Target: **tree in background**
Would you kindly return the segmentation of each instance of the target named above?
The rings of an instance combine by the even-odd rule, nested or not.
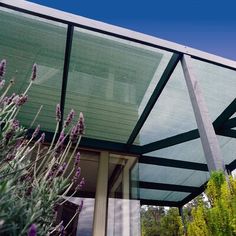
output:
[[[153,236],[160,235],[160,224],[161,218],[165,215],[165,211],[164,207],[148,206],[147,206],[141,210],[141,214],[142,234],[144,236]]]
[[[232,177],[226,178],[223,172],[216,172],[212,173],[211,177],[207,185],[206,193],[207,197],[207,204],[203,204],[203,202],[199,202],[198,206],[192,210],[192,220],[188,224],[188,235],[195,236],[212,236],[230,236],[236,235],[236,181]]]
[[[205,193],[200,195],[184,207],[183,211],[184,217],[184,221],[187,231],[185,235],[192,236],[236,236],[236,179],[227,176],[227,179],[223,172],[213,172],[207,186]],[[141,217],[142,221],[142,236],[173,236],[184,235],[184,228],[177,208],[165,208],[147,206],[142,209]]]
[[[160,235],[165,236],[179,236],[184,234],[184,229],[181,218],[179,215],[178,209],[176,208],[169,208],[171,209],[167,210],[165,215],[161,218],[160,225]]]
[[[177,208],[169,208],[169,209],[162,207],[147,206],[141,211],[142,227],[142,236],[172,236],[170,235],[176,236],[183,235],[183,227],[182,223],[181,218],[179,215],[178,210]]]

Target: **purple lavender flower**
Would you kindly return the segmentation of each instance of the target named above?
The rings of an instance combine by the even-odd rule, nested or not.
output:
[[[81,173],[81,169],[82,168],[78,167],[74,176],[72,180],[74,183],[77,183],[79,179]]]
[[[63,150],[63,144],[65,140],[66,137],[65,136],[64,131],[61,131],[58,141],[58,143],[55,149],[55,156],[56,158],[60,156],[60,155]]]
[[[80,112],[79,119],[79,135],[81,135],[85,134],[85,128],[84,121],[84,117],[82,112]]]
[[[32,69],[31,80],[34,81],[37,77],[37,65],[38,64],[34,63]]]
[[[29,229],[28,232],[28,236],[36,236],[37,234],[37,229],[36,224],[32,224]]]
[[[6,132],[5,137],[7,144],[9,140],[15,135],[15,131],[12,129],[8,129],[10,130]]]
[[[60,143],[63,142],[64,142],[65,136],[65,134],[63,130],[62,130],[59,137],[58,142],[59,144],[58,145],[62,144]]]
[[[62,163],[64,164],[60,165],[57,173],[57,177],[62,175],[64,172],[67,166],[67,163]]]
[[[4,58],[2,61],[1,59],[0,66],[0,81],[1,79],[4,75],[6,70],[6,61]]]
[[[21,94],[20,96],[13,97],[15,98],[13,100],[17,106],[21,106],[25,103],[27,102],[28,98],[28,96],[26,95]]]
[[[3,88],[5,84],[5,80],[1,80],[0,83],[0,89],[2,89]]]
[[[0,105],[4,104],[7,105],[8,105],[8,99],[10,99],[6,96],[0,101]]]
[[[42,145],[43,144],[45,140],[45,133],[42,133],[40,138],[39,141]]]
[[[77,209],[77,213],[78,211],[79,215],[82,210],[84,202],[82,199],[81,202]]]
[[[13,130],[15,131],[19,128],[19,124],[20,124],[18,120],[15,119],[13,120],[11,125]]]
[[[9,105],[13,100],[16,95],[14,92],[7,100],[7,105]]]
[[[72,109],[68,115],[66,121],[64,123],[64,127],[65,129],[68,125],[69,127],[69,125],[72,121],[73,120],[75,115],[75,111]]]
[[[85,180],[86,179],[82,178],[79,184],[76,186],[75,191],[81,190],[84,186],[85,184]],[[77,181],[76,184],[78,182],[78,178],[76,181]]]
[[[40,125],[38,125],[35,129],[33,135],[32,133],[32,138],[35,138],[38,134],[40,129]]]
[[[79,120],[78,120],[77,124],[73,127],[71,131],[70,138],[72,142],[73,143],[77,142],[79,135],[83,135],[85,133],[84,130],[85,129],[84,120],[83,114],[84,113],[80,112]]]
[[[15,153],[8,153],[8,155],[6,157],[5,161],[10,162],[8,161],[12,161],[15,157]]]
[[[78,139],[79,133],[79,123],[78,123],[74,126],[73,127],[70,134],[70,138],[72,142],[72,143],[76,143]]]
[[[78,167],[80,160],[80,152],[77,152],[75,159],[75,161],[74,166],[77,167]]]
[[[61,113],[60,104],[57,104],[56,109],[56,121],[59,122],[61,121]]]
[[[19,127],[19,121],[15,119],[15,121],[14,119],[11,123],[11,125],[8,131],[6,132],[5,137],[7,144],[9,140],[14,136],[16,132]]]
[[[65,236],[65,230],[63,225],[61,225],[59,229],[59,236]]]
[[[79,189],[82,189],[84,187],[85,183],[85,179],[83,177],[82,180],[81,180],[79,185]]]

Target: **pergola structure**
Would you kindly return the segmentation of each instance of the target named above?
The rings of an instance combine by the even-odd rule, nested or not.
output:
[[[135,180],[139,190],[138,198],[142,204],[172,206],[181,207],[203,191],[211,170],[225,169],[230,172],[236,168],[235,150],[236,144],[236,119],[234,115],[236,110],[236,62],[184,46],[139,33],[27,2],[0,0],[0,40],[0,57],[8,60],[8,78],[16,77],[16,88],[19,92],[27,86],[32,64],[37,61],[39,68],[39,77],[29,94],[30,102],[22,111],[19,118],[25,126],[29,126],[40,105],[44,105],[44,110],[37,119],[47,134],[49,142],[54,128],[54,113],[55,105],[59,100],[63,118],[71,108],[83,111],[86,119],[87,132],[81,143],[81,148],[92,150],[105,150],[109,152],[138,158],[139,179]]]

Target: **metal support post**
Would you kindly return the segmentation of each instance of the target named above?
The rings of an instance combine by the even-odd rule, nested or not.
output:
[[[180,218],[181,216],[182,223],[184,227],[184,233],[186,234],[187,231],[184,219],[183,211],[183,207],[181,205],[179,208],[178,206],[179,214]]]
[[[104,151],[105,152],[101,152],[100,157],[98,173],[97,185],[95,203],[94,221],[93,224],[93,236],[105,236],[106,234],[106,220],[107,202],[107,198],[108,178],[108,173],[109,157],[109,153]]]
[[[225,166],[223,161],[219,144],[214,130],[204,98],[198,82],[194,74],[191,61],[191,57],[187,55],[183,55],[181,62],[187,86],[191,101],[195,116],[200,136],[201,141],[209,171],[221,170],[225,171]]]

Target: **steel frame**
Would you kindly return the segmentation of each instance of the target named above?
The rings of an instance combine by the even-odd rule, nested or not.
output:
[[[64,62],[61,96],[60,102],[62,110],[62,119],[64,115],[64,108],[66,96],[66,91],[72,43],[74,27],[78,27],[111,36],[167,51],[174,53],[146,107],[143,114],[138,121],[127,142],[128,143],[121,143],[89,138],[83,138],[81,142],[81,147],[90,149],[105,150],[122,154],[140,156],[139,161],[142,163],[188,169],[204,171],[208,170],[206,164],[202,163],[197,163],[160,158],[146,156],[142,156],[142,154],[199,138],[199,134],[198,130],[193,130],[145,145],[139,146],[133,144],[135,138],[138,134],[169,79],[177,64],[184,54],[196,59],[230,69],[236,71],[236,62],[191,48],[154,37],[113,26],[71,14],[49,8],[25,1],[12,0],[9,4],[9,0],[0,0],[0,6],[46,19],[62,23],[67,25],[67,35]],[[235,99],[213,123],[214,128],[217,135],[222,135],[228,137],[236,138],[236,130],[231,129],[236,127],[236,118],[229,119],[236,112],[236,99]],[[205,183],[197,189],[193,189],[192,193],[180,202],[172,202],[141,199],[141,204],[146,204],[176,206],[181,206],[186,203],[199,194],[204,191]],[[161,183],[145,183],[150,187],[169,188]],[[226,167],[230,171],[236,168],[236,160],[235,160]],[[52,134],[46,131],[48,142],[52,138]],[[63,126],[61,121],[60,128]]]

